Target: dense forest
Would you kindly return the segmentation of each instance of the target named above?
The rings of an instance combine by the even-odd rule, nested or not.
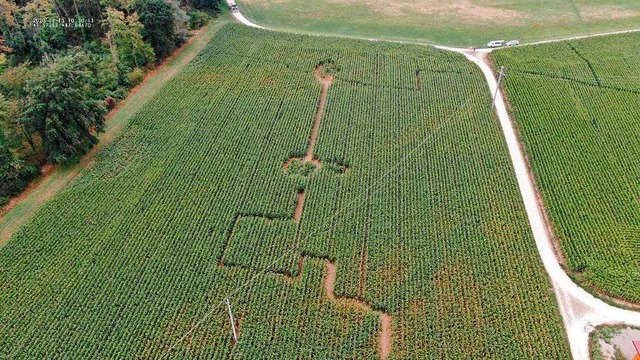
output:
[[[32,179],[38,175],[43,164],[65,164],[75,162],[97,142],[97,134],[103,131],[105,114],[134,87],[143,80],[145,73],[161,62],[188,39],[189,31],[201,27],[220,12],[220,0],[0,0],[0,206],[24,189]]]

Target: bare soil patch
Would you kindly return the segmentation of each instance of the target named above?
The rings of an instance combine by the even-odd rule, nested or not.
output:
[[[333,81],[333,77],[330,73],[325,73],[322,65],[318,65],[316,68],[314,73],[317,80],[321,85],[322,87],[321,93],[317,109],[312,128],[312,132],[310,138],[307,153],[304,159],[306,161],[311,161],[314,157],[314,149],[317,138],[320,122],[320,120],[324,112],[329,87]]]
[[[327,271],[326,277],[324,282],[324,286],[328,299],[334,301],[335,299],[335,295],[334,290],[336,278],[336,271],[335,264],[331,263],[332,262],[327,262],[326,273]]]
[[[606,6],[584,6],[580,8],[580,12],[582,21],[587,22],[593,22],[607,20],[616,20],[632,18],[640,16],[640,10],[633,10],[618,6]]]
[[[406,0],[398,2],[377,2],[369,0],[326,0],[330,4],[358,4],[370,7],[374,12],[378,12],[388,16],[398,17],[411,15],[417,13],[423,15],[428,15],[437,16],[438,18],[462,20],[469,23],[481,21],[506,22],[513,25],[523,24],[532,17],[528,13],[517,10],[505,9],[495,6],[480,4],[472,0],[443,1],[439,0],[422,0],[415,2]]]
[[[294,212],[293,219],[295,222],[299,222],[302,216],[304,205],[305,195],[305,191],[302,191],[298,193],[297,197],[296,206]]]
[[[640,340],[640,329],[625,326],[613,325],[603,325],[590,335],[593,339],[589,346],[596,346],[600,349],[591,349],[600,352],[604,359],[633,359],[635,360],[640,358],[633,344],[634,339],[636,341]],[[620,356],[616,356],[617,352]]]
[[[391,317],[388,313],[380,312],[381,325],[379,350],[380,352],[380,357],[383,359],[387,359],[391,351],[392,343],[391,330],[392,324]]]

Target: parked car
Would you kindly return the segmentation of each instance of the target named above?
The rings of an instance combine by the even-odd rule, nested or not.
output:
[[[487,45],[487,47],[491,48],[495,48],[504,46],[505,45],[505,41],[503,40],[493,40],[495,41],[490,41]]]
[[[506,43],[507,46],[517,46],[521,43],[517,40],[511,40]]]

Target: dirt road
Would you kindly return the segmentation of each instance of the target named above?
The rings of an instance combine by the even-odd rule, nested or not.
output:
[[[255,28],[268,29],[252,22],[245,18],[244,15],[238,10],[234,10],[236,11],[231,11],[232,16],[239,22],[247,26],[253,27]],[[236,2],[232,0],[227,0],[227,5],[231,10],[232,4],[236,4],[234,3]]]
[[[497,81],[491,67],[483,60],[486,56],[486,51],[471,53],[465,50],[456,49],[452,51],[460,52],[481,69],[489,86],[490,94],[496,94],[495,107],[509,151],[520,191],[539,253],[546,271],[549,275],[558,301],[559,307],[565,326],[572,353],[573,359],[589,359],[589,335],[595,326],[603,324],[623,324],[640,326],[640,313],[622,309],[609,305],[596,298],[573,282],[561,267],[555,253],[553,243],[543,216],[540,203],[536,194],[532,176],[526,165],[524,154],[516,134],[502,95],[497,89]]]

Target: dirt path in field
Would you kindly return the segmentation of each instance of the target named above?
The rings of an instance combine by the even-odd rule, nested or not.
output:
[[[52,198],[68,184],[75,179],[82,170],[90,168],[95,163],[97,154],[109,144],[122,130],[131,116],[141,109],[158,91],[165,84],[184,68],[209,42],[218,30],[226,21],[218,20],[215,24],[211,24],[195,32],[193,36],[180,48],[171,55],[160,65],[146,75],[143,82],[132,89],[126,99],[122,101],[112,110],[105,117],[106,131],[99,136],[99,141],[77,164],[65,167],[59,166],[46,166],[41,177],[36,180],[20,195],[12,199],[0,212],[0,247],[5,244],[15,231],[21,227],[33,214]]]
[[[363,301],[353,298],[336,296],[334,289],[336,278],[336,269],[335,264],[326,259],[308,255],[300,256],[297,267],[298,271],[297,275],[293,275],[285,273],[277,273],[291,279],[297,278],[301,276],[306,258],[310,257],[315,259],[322,260],[326,263],[326,276],[323,282],[324,288],[328,299],[333,302],[337,302],[360,310],[364,312],[373,312],[379,314],[380,318],[380,328],[378,350],[381,359],[386,359],[389,355],[391,351],[392,341],[392,322],[390,314],[374,309],[370,305]],[[334,78],[331,74],[325,72],[323,65],[319,64],[314,71],[314,75],[321,86],[321,91],[316,113],[313,122],[306,154],[304,157],[297,157],[291,158],[283,164],[283,171],[286,171],[295,160],[305,163],[312,163],[319,168],[322,164],[319,160],[314,157],[314,151],[317,140],[320,124],[326,105],[326,100],[329,88]],[[306,190],[298,191],[293,216],[291,220],[299,224],[302,218],[306,194]],[[224,254],[226,250],[226,245],[218,264],[219,267],[226,266],[223,261]],[[361,286],[361,293],[363,293],[364,283]],[[363,264],[361,264],[361,273]],[[229,232],[232,234],[233,230]]]
[[[293,220],[298,223],[299,223],[302,216],[304,205],[305,195],[306,191],[301,191],[299,192],[298,192],[296,204],[294,211]]]
[[[231,11],[232,16],[239,22],[247,26],[257,28],[264,29],[268,29],[252,22],[245,18],[243,14],[239,11]],[[231,9],[231,5],[235,3],[235,1],[233,0],[226,0],[228,7],[228,9]]]
[[[382,312],[380,314],[381,323],[380,344],[380,355],[382,359],[386,359],[389,355],[391,353],[392,341],[391,333],[392,323],[390,314]]]
[[[356,299],[345,297],[336,297],[334,289],[336,278],[336,268],[334,263],[326,260],[326,269],[327,273],[324,283],[324,288],[329,300],[339,302],[366,312],[374,312],[379,314],[381,327],[379,337],[379,352],[381,359],[386,359],[389,355],[391,351],[392,340],[391,335],[391,316],[387,313],[375,310],[368,304],[362,301]],[[303,160],[306,162],[319,162],[314,156],[314,151],[321,119],[326,106],[326,100],[329,88],[334,78],[331,74],[325,73],[323,65],[318,65],[315,70],[314,74],[322,88],[315,118],[313,123],[312,130],[306,155]],[[298,194],[298,199],[294,215],[294,220],[299,221],[302,215],[304,201],[306,191],[303,191]],[[302,269],[304,258],[302,258],[298,268]],[[360,266],[362,271],[362,263]]]
[[[332,301],[341,302],[346,305],[359,309],[366,312],[374,312],[379,314],[381,326],[379,336],[379,352],[381,359],[385,359],[390,355],[392,343],[391,330],[391,316],[387,313],[373,309],[369,304],[359,300],[345,297],[337,297],[335,294],[334,289],[336,278],[336,269],[334,263],[327,261],[326,264],[326,277],[324,283],[324,288],[328,298]]]
[[[286,171],[293,162],[297,160],[306,163],[312,163],[316,168],[320,168],[322,166],[322,162],[314,157],[314,151],[320,126],[320,122],[326,106],[326,100],[329,87],[333,80],[333,76],[330,74],[324,74],[324,67],[320,64],[315,67],[314,75],[321,86],[321,91],[315,116],[313,121],[312,128],[307,148],[306,155],[303,157],[295,157],[291,158],[283,164],[283,171]],[[298,192],[296,204],[294,211],[293,220],[299,223],[302,216],[306,190]]]
[[[319,99],[315,116],[312,124],[312,128],[308,144],[306,153],[304,157],[293,157],[287,160],[283,165],[283,171],[286,171],[293,162],[297,160],[306,163],[312,163],[318,168],[322,167],[322,162],[318,159],[314,157],[314,151],[320,126],[320,122],[325,110],[328,90],[333,80],[333,76],[330,74],[325,74],[323,65],[318,64],[314,71],[314,75],[321,86],[321,93]]]
[[[325,109],[328,90],[333,80],[333,76],[330,74],[324,74],[324,69],[323,65],[317,65],[314,74],[317,80],[321,85],[321,93],[316,114],[314,120],[306,156],[305,155],[304,161],[310,161],[314,160],[314,150],[317,138],[321,118]]]

